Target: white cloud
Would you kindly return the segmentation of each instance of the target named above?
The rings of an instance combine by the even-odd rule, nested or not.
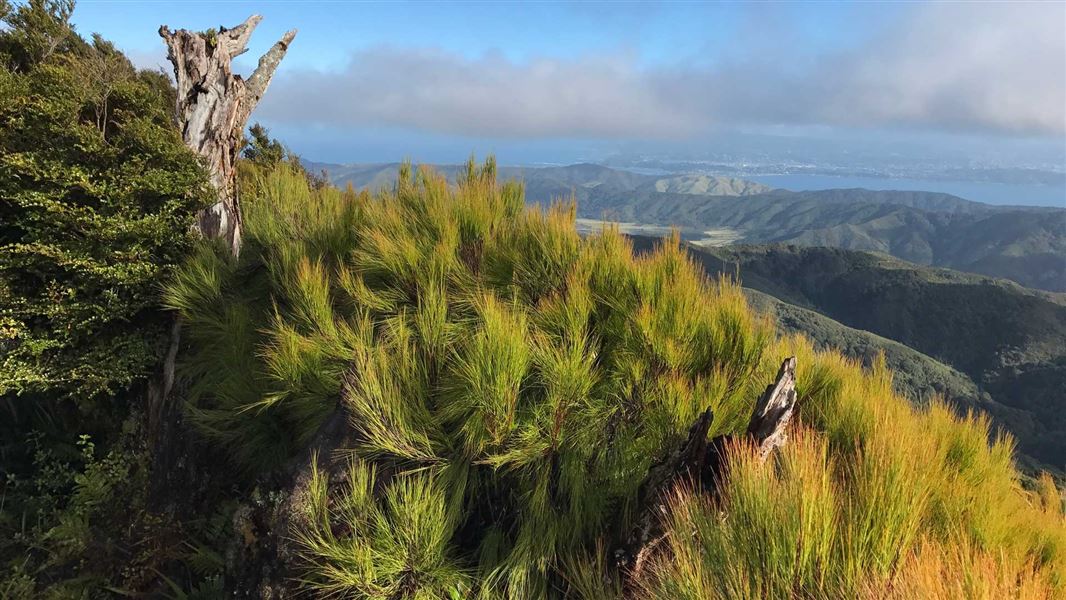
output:
[[[937,4],[921,6],[868,42],[846,52],[797,61],[780,49],[769,54],[754,42],[729,54],[749,58],[705,67],[686,66],[643,68],[632,54],[514,62],[496,54],[473,59],[433,49],[378,48],[357,53],[343,72],[282,69],[256,116],[277,124],[314,123],[349,127],[390,125],[424,131],[500,137],[656,138],[695,135],[717,124],[837,125],[1066,135],[1066,4]]]
[[[926,6],[902,29],[891,32],[892,38],[878,41],[883,49],[868,56],[851,56],[839,66],[846,77],[829,110],[842,115],[851,114],[852,119],[984,128],[1023,132],[1066,133],[1066,5],[1059,3],[1040,4],[936,4]]]
[[[126,50],[125,53],[127,57],[136,68],[156,71],[161,69],[170,74],[173,68],[167,57],[167,51],[164,47],[160,47],[149,50]]]
[[[257,115],[275,120],[310,120],[343,125],[396,125],[438,132],[498,136],[645,136],[685,134],[693,116],[675,114],[673,103],[626,57],[588,57],[571,61],[542,59],[519,65],[495,54],[472,60],[439,51],[380,48],[356,54],[345,71],[339,73],[300,71],[279,76]]]

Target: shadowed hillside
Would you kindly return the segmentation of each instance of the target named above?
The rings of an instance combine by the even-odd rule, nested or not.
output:
[[[920,387],[955,396],[960,405],[982,407],[1018,436],[1020,450],[1061,469],[1066,460],[1066,428],[1062,390],[1066,384],[1066,296],[1026,289],[1012,283],[947,270],[925,268],[880,255],[835,249],[776,246],[689,248],[696,260],[710,273],[739,274],[744,286],[771,296],[792,306],[779,310],[784,324],[849,352],[850,343],[817,319],[806,318],[796,307],[816,311],[840,323],[894,340],[959,371],[975,388],[910,358],[898,366],[902,372],[921,371],[914,378],[923,382]],[[648,248],[653,242],[646,239],[638,243]]]

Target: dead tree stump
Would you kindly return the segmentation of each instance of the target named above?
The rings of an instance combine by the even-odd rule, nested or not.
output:
[[[263,17],[254,14],[240,25],[231,29],[222,28],[217,32],[194,32],[183,29],[173,32],[165,25],[160,27],[159,33],[168,46],[168,58],[174,66],[177,95],[177,113],[185,145],[203,158],[212,182],[218,193],[218,202],[200,212],[196,226],[206,238],[222,238],[235,256],[240,252],[242,221],[236,186],[236,159],[243,143],[243,131],[249,117],[266,90],[278,65],[296,34],[296,30],[288,31],[259,61],[258,66],[247,81],[232,72],[231,61],[244,52],[253,31]]]
[[[221,28],[218,32],[193,32],[183,29],[174,32],[162,25],[158,32],[168,45],[168,58],[174,66],[176,90],[176,114],[184,143],[202,159],[217,194],[217,203],[199,212],[193,227],[205,237],[222,239],[234,257],[240,253],[242,221],[236,183],[236,159],[243,143],[243,131],[248,118],[266,90],[296,31],[288,31],[260,60],[258,66],[247,81],[232,73],[231,60],[244,53],[253,30],[262,19],[254,14],[242,24],[232,29]],[[170,400],[180,339],[180,320],[175,317],[161,368],[148,388],[148,434],[153,460],[150,496],[153,504],[174,507],[181,506],[174,493],[175,489],[188,490],[190,479],[195,481],[195,470],[187,466],[193,449],[179,413]]]
[[[675,485],[686,480],[691,481],[701,492],[714,494],[724,474],[724,450],[735,436],[720,436],[708,441],[707,434],[713,419],[712,411],[706,410],[691,426],[685,442],[663,460],[651,468],[639,493],[637,518],[628,534],[615,549],[613,556],[615,564],[627,582],[633,581],[640,573],[648,557],[664,537],[662,521],[666,514],[668,495]],[[757,402],[746,433],[747,438],[754,443],[760,459],[765,461],[774,450],[786,442],[786,428],[794,412],[797,396],[795,389],[796,379],[796,357],[790,357],[783,362],[773,383],[768,386]]]

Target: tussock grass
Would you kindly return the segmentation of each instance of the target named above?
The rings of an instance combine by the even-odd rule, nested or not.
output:
[[[1023,490],[1012,462],[1013,441],[1003,436],[991,436],[988,418],[982,415],[959,416],[939,402],[919,411],[891,391],[890,373],[877,365],[868,373],[834,353],[815,352],[801,337],[779,340],[771,351],[797,353],[803,425],[772,464],[761,465],[748,447],[734,448],[729,458],[729,478],[719,499],[702,497],[680,490],[674,499],[669,522],[669,551],[660,556],[641,590],[650,598],[864,597],[869,598],[1050,598],[1062,595],[1066,560],[1062,505],[1053,482],[1046,476],[1036,493]]]
[[[696,416],[709,407],[715,414],[710,436],[743,431],[757,397],[784,355],[798,355],[799,423],[783,453],[763,465],[743,443],[730,448],[721,494],[714,499],[679,488],[672,498],[662,550],[635,583],[640,595],[652,598],[899,597],[997,594],[1047,598],[1063,592],[1066,542],[1061,496],[1049,478],[1034,492],[1023,491],[1012,463],[1012,441],[991,436],[983,416],[960,417],[939,403],[917,411],[892,391],[890,372],[881,364],[868,371],[832,352],[817,352],[802,338],[773,339],[771,322],[749,310],[739,287],[729,280],[707,281],[672,237],[654,252],[638,257],[614,225],[582,240],[575,232],[573,201],[527,209],[520,185],[497,186],[491,161],[480,167],[472,163],[454,188],[430,171],[403,166],[397,186],[373,194],[310,188],[302,175],[285,167],[258,174],[246,196],[246,245],[239,264],[209,246],[185,266],[168,291],[168,301],[185,319],[192,347],[182,372],[194,382],[188,413],[251,474],[274,467],[302,446],[338,404],[347,411],[357,443],[345,482],[331,486],[316,474],[304,528],[297,532],[307,565],[306,584],[315,593],[359,598],[544,597],[618,598],[621,576],[611,570],[608,549],[631,524],[638,490],[650,466],[683,439]]]
[[[464,597],[470,588],[469,579],[451,555],[450,545],[456,523],[448,518],[440,483],[425,474],[398,478],[386,485],[379,498],[376,493],[377,477],[375,467],[354,459],[349,465],[345,490],[331,496],[326,478],[317,468],[313,469],[308,496],[308,526],[296,535],[311,561],[309,585],[321,596],[340,597],[441,599],[453,594]]]

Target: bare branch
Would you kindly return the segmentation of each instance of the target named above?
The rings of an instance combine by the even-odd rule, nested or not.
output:
[[[637,506],[641,507],[636,519],[626,538],[613,554],[616,565],[632,579],[637,575],[649,554],[662,536],[662,520],[665,514],[667,493],[679,482],[687,478],[700,479],[708,453],[708,441],[707,436],[714,418],[712,410],[708,409],[691,425],[685,441],[661,461],[651,467],[638,493]]]
[[[636,518],[627,534],[617,545],[613,555],[616,567],[623,573],[627,587],[640,577],[643,566],[664,538],[663,523],[667,510],[669,492],[680,482],[690,482],[695,490],[713,495],[718,492],[724,477],[728,477],[725,461],[726,450],[738,436],[720,436],[708,441],[707,437],[713,417],[709,409],[691,425],[687,439],[663,460],[651,467],[638,495]],[[786,441],[786,429],[794,411],[797,397],[795,389],[797,359],[793,356],[784,360],[773,383],[769,385],[756,403],[745,437],[753,442],[761,460],[765,461],[772,452]]]
[[[757,445],[760,456],[763,460],[776,448],[784,444],[786,437],[785,429],[790,420],[798,397],[795,390],[796,380],[795,372],[797,361],[794,356],[783,361],[774,383],[768,386],[758,402],[749,424],[748,434]]]
[[[232,58],[240,55],[247,51],[247,44],[254,30],[262,19],[261,15],[253,14],[245,22],[231,29],[225,29],[218,34],[218,43],[220,47],[224,47],[228,56]]]
[[[289,31],[260,58],[258,66],[246,82],[245,95],[242,105],[241,120],[246,120],[265,92],[277,67],[287,52],[288,48],[298,31],[294,29]]]

